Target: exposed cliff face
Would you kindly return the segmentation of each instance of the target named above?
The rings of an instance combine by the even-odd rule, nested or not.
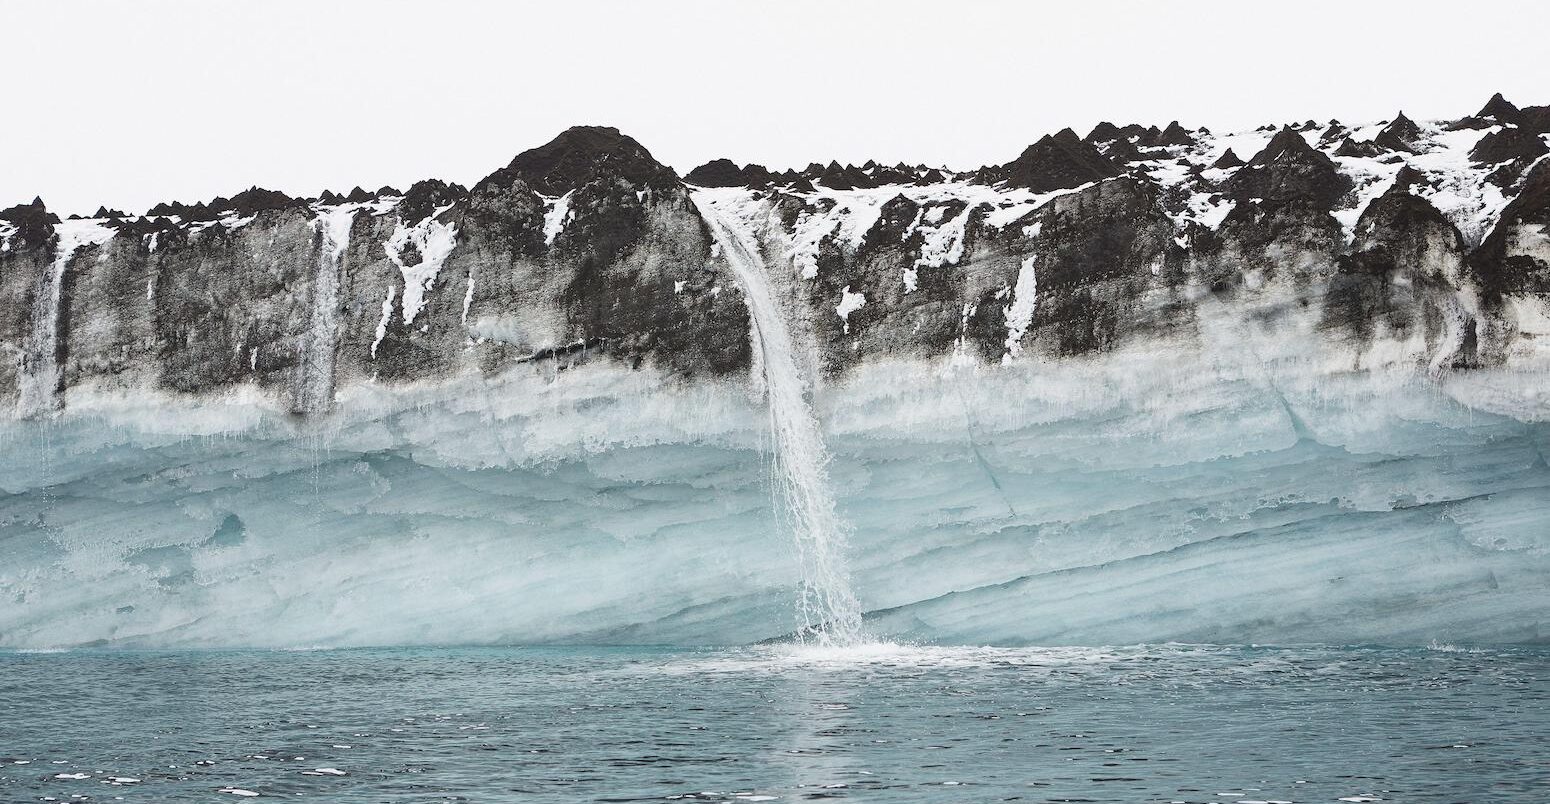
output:
[[[144,218],[100,210],[101,219],[59,221],[38,202],[0,211],[0,394],[21,417],[66,409],[73,388],[210,395],[253,387],[296,414],[332,410],[341,389],[494,373],[527,363],[551,372],[597,357],[684,378],[745,375],[751,364],[748,312],[689,197],[697,185],[715,187],[757,229],[770,263],[790,269],[779,284],[817,369],[832,379],[883,356],[994,363],[1100,354],[1128,342],[1163,337],[1199,342],[1201,304],[1271,325],[1287,315],[1318,321],[1317,337],[1342,348],[1393,355],[1383,344],[1411,343],[1406,359],[1433,376],[1533,358],[1547,292],[1545,116],[1495,98],[1476,115],[1453,122],[1420,124],[1404,116],[1370,126],[1302,124],[1222,136],[1199,130],[1102,124],[1084,139],[1069,130],[1042,138],[1008,164],[959,175],[921,166],[817,166],[784,174],[716,159],[680,180],[636,141],[610,128],[578,126],[466,188],[437,181],[307,201],[256,188],[204,204],[163,204]]]
[[[438,180],[303,200],[256,188],[207,202],[159,204],[149,215],[60,220],[37,202],[0,211],[0,462],[0,647],[588,642],[746,642],[789,633],[801,580],[768,492],[773,389],[828,446],[803,451],[851,533],[853,588],[875,634],[982,643],[1545,641],[1550,557],[1544,508],[1550,470],[1550,158],[1540,153],[1550,115],[1497,100],[1461,121],[1271,126],[1241,133],[1112,124],[1043,139],[1010,163],[962,173],[924,166],[816,164],[783,173],[721,159],[678,179],[634,141],[610,129],[573,129],[466,188]],[[742,280],[782,331],[755,352]]]
[[[731,280],[710,256],[710,242],[682,184],[633,141],[611,129],[580,128],[522,156],[469,190],[437,181],[421,182],[402,194],[308,203],[258,189],[204,206],[166,205],[171,217],[51,222],[40,204],[6,210],[0,288],[5,300],[0,326],[7,358],[0,367],[0,391],[26,417],[57,408],[72,386],[216,395],[241,386],[257,386],[294,413],[321,413],[332,407],[335,389],[344,385],[434,380],[466,371],[487,372],[541,358],[552,371],[599,352],[636,366],[648,362],[673,374],[728,373],[748,366],[747,319]],[[46,384],[47,405],[30,398],[38,381]]]

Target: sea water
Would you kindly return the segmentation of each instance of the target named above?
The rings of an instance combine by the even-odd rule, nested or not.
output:
[[[365,802],[794,801],[830,798],[872,802],[1476,802],[1540,804],[1550,799],[1550,649],[1268,647],[948,648],[875,645],[846,648],[775,645],[736,649],[509,648],[158,652],[92,650],[0,653],[0,801],[215,801],[250,797]]]

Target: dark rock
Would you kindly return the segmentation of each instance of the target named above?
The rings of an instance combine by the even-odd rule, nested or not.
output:
[[[1100,150],[1106,158],[1117,164],[1123,164],[1142,160],[1147,157],[1130,139],[1121,138],[1113,141],[1099,145]]]
[[[1509,124],[1520,122],[1521,111],[1513,104],[1505,99],[1498,91],[1473,117],[1485,119],[1495,119],[1498,123]]]
[[[1228,179],[1227,188],[1230,194],[1240,201],[1255,198],[1270,200],[1307,199],[1326,210],[1332,208],[1351,187],[1351,181],[1340,173],[1329,156],[1312,148],[1301,134],[1288,127],[1278,132],[1264,148]]]
[[[519,154],[504,168],[541,194],[557,196],[603,176],[617,177],[639,187],[669,187],[679,183],[676,174],[658,161],[634,139],[620,133],[617,128],[598,126],[576,126],[568,129],[546,144]],[[494,174],[480,183],[494,178]]]
[[[418,222],[432,215],[437,209],[454,203],[467,197],[467,191],[455,184],[450,185],[438,179],[430,179],[417,182],[407,191],[397,208],[398,217],[406,223]],[[492,184],[490,176],[478,185],[482,189]]]
[[[1542,134],[1550,133],[1550,106],[1533,106],[1522,108],[1519,125],[1527,130]]]
[[[12,240],[13,248],[26,250],[43,246],[52,238],[54,225],[60,222],[58,216],[49,212],[40,197],[36,197],[31,203],[18,205],[6,209],[0,210],[0,220],[6,220],[18,229]]]
[[[1226,169],[1241,167],[1247,164],[1229,147],[1212,165],[1213,168]]]
[[[749,164],[744,167],[742,173],[746,185],[752,187],[767,187],[775,182],[776,176],[763,165],[755,164]]]
[[[1123,171],[1101,153],[1090,143],[1083,141],[1068,127],[1055,135],[1047,135],[1028,147],[1018,158],[993,171],[992,175],[1014,187],[1021,187],[1040,192],[1071,188],[1120,175]]]
[[[217,212],[201,201],[191,206],[184,206],[179,213],[184,222],[209,222],[217,220],[219,216]]]
[[[1155,321],[1137,306],[1143,289],[1155,281],[1151,267],[1167,253],[1173,227],[1158,206],[1154,186],[1149,182],[1122,178],[1061,197],[1037,213],[1040,252],[1038,312],[1029,337],[1059,356],[1110,350],[1125,338],[1168,323]],[[1000,344],[992,337],[989,352],[999,352]]]
[[[223,204],[217,205],[212,203],[211,207],[217,211],[234,211],[241,217],[248,217],[263,211],[282,209],[298,205],[291,197],[280,191],[271,191],[254,186],[235,195]]]
[[[1422,133],[1418,125],[1400,112],[1396,118],[1391,122],[1374,138],[1373,143],[1379,147],[1391,151],[1399,151],[1413,153],[1419,152],[1418,145],[1422,138]]]
[[[1527,159],[1531,160],[1550,151],[1539,135],[1516,126],[1510,126],[1500,130],[1486,134],[1470,152],[1471,161],[1481,164],[1493,164]]]
[[[1524,227],[1537,228],[1541,233],[1550,227],[1550,159],[1539,163],[1527,176],[1519,193],[1504,209],[1498,222],[1481,244],[1470,256],[1469,263],[1485,289],[1494,296],[1528,293],[1538,295],[1550,295],[1550,264],[1541,256],[1531,251],[1524,251],[1516,243],[1516,234]]]
[[[1424,185],[1428,184],[1424,174],[1406,164],[1396,173],[1394,184],[1389,192],[1408,192],[1411,187],[1418,184]]]
[[[1093,143],[1111,141],[1120,137],[1119,128],[1112,123],[1107,121],[1102,121],[1094,126],[1084,140]]]
[[[727,159],[721,158],[712,160],[695,168],[684,176],[684,182],[705,187],[723,187],[744,186],[746,179],[743,172],[735,163]]]
[[[1372,141],[1357,142],[1348,135],[1334,152],[1335,156],[1372,158],[1378,156],[1385,151]]]
[[[1300,133],[1288,126],[1278,131],[1262,149],[1249,160],[1248,164],[1257,167],[1266,166],[1279,160],[1309,156],[1317,153]]]
[[[1170,146],[1179,146],[1192,145],[1196,143],[1196,139],[1176,121],[1172,121],[1162,132],[1158,140],[1159,145]]]
[[[374,198],[372,195],[359,186],[355,186],[345,198],[346,201],[354,203],[361,203],[370,201]],[[389,195],[399,195],[396,193],[386,194]],[[379,196],[384,195],[379,192]]]

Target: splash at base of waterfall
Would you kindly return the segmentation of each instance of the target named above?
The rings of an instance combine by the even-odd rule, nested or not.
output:
[[[716,194],[698,190],[692,198],[742,287],[750,318],[755,351],[759,355],[768,402],[769,427],[773,444],[771,454],[773,483],[777,506],[796,544],[802,575],[801,624],[796,637],[823,645],[852,645],[864,642],[860,606],[852,590],[845,558],[846,526],[837,513],[826,470],[827,453],[818,424],[804,394],[806,388],[796,361],[794,341],[773,288],[756,239],[743,220],[718,208]]]

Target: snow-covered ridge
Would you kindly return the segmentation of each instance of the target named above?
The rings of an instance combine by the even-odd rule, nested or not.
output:
[[[27,385],[30,409],[44,407],[35,379],[45,351],[64,355],[63,388],[107,377],[129,386],[221,391],[243,382],[316,401],[283,403],[309,414],[332,408],[334,386],[497,371],[539,359],[653,361],[693,372],[748,373],[747,313],[724,260],[687,199],[694,180],[723,186],[695,188],[757,235],[820,375],[832,378],[901,351],[983,369],[1019,359],[1046,361],[1115,348],[1129,338],[1168,336],[1197,347],[1220,304],[1239,319],[1279,314],[1274,305],[1296,303],[1310,310],[1309,337],[1348,340],[1357,366],[1398,361],[1437,380],[1456,370],[1539,367],[1545,359],[1535,333],[1545,305],[1530,272],[1501,267],[1543,252],[1541,228],[1515,224],[1491,241],[1503,214],[1546,167],[1543,113],[1494,102],[1479,114],[1454,121],[1300,124],[1238,132],[1100,125],[1084,139],[1069,131],[1042,139],[1012,163],[963,173],[929,167],[816,165],[782,173],[713,162],[679,182],[637,143],[609,128],[572,129],[469,188],[438,181],[301,200],[257,188],[206,204],[165,204],[140,217],[99,209],[100,217],[53,225],[39,202],[0,213],[1,258],[15,265],[12,333],[32,333],[0,391]],[[34,303],[56,269],[76,288],[60,349],[47,349],[48,312]],[[70,225],[97,230],[105,263],[95,268],[73,259],[63,240]],[[1460,239],[1396,208],[1395,189],[1435,210]],[[123,280],[144,288],[144,303],[104,314],[101,305],[124,307],[110,289]],[[1416,242],[1430,243],[1424,255],[1395,251]],[[1367,215],[1385,197],[1391,212]],[[1539,208],[1517,203],[1519,219]]]

